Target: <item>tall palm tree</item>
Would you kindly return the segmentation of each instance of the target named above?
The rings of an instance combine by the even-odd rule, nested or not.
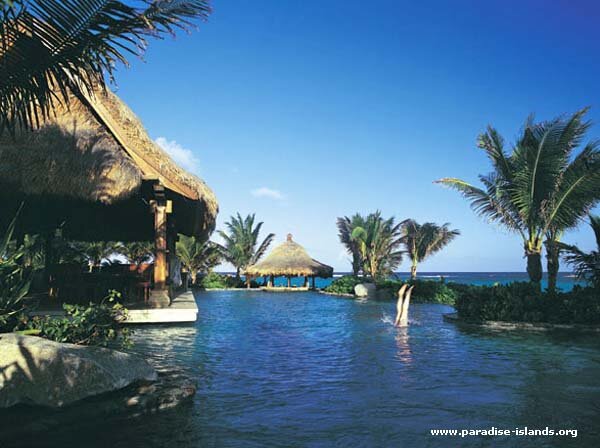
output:
[[[590,225],[595,235],[597,249],[588,253],[582,251],[577,246],[560,243],[561,248],[564,253],[564,258],[567,263],[573,266],[575,273],[579,279],[592,283],[595,287],[600,288],[600,216],[590,215]]]
[[[146,38],[174,34],[177,29],[188,29],[194,18],[206,18],[210,12],[208,0],[140,0],[135,2],[116,0],[5,0],[0,3],[0,110],[0,132],[6,128],[14,131],[16,126],[30,128],[38,124],[41,119],[49,115],[57,102],[68,103],[70,94],[78,95],[91,92],[99,86],[105,87],[105,73],[112,81],[117,61],[127,65],[127,55],[141,55],[146,47]]]
[[[438,252],[450,243],[456,236],[460,235],[460,231],[456,229],[449,229],[450,224],[446,223],[441,226],[430,222],[420,224],[410,218],[402,222],[402,241],[411,260],[411,278],[415,280],[417,273],[417,268],[418,264],[430,256]]]
[[[381,215],[381,211],[377,211],[367,216],[363,226],[356,226],[353,230],[351,236],[352,241],[356,244],[362,261],[362,271],[374,280],[378,280],[393,272],[396,267],[400,265],[403,253],[400,249],[401,245],[401,223],[396,223],[394,218],[384,219]]]
[[[532,282],[539,285],[542,277],[541,256],[544,238],[551,236],[558,237],[561,231],[576,226],[580,221],[600,199],[600,155],[597,142],[588,142],[576,156],[573,152],[581,143],[591,123],[583,120],[588,109],[583,109],[568,117],[560,117],[550,121],[534,123],[532,117],[528,118],[511,154],[505,152],[503,139],[495,129],[490,127],[479,137],[478,146],[484,150],[492,163],[494,171],[486,176],[478,176],[484,188],[479,188],[457,178],[447,178],[436,181],[458,191],[469,200],[475,212],[503,226],[521,236],[527,262],[527,271]]]
[[[273,233],[269,233],[260,244],[258,244],[260,232],[264,222],[260,222],[255,225],[255,214],[248,215],[243,219],[239,213],[235,216],[232,216],[229,222],[225,223],[228,231],[218,231],[219,235],[223,238],[222,252],[226,261],[230,262],[236,269],[236,278],[239,278],[242,271],[249,266],[256,263],[266,252],[268,248],[275,236]]]
[[[222,256],[221,248],[215,243],[211,241],[207,241],[203,242],[192,236],[179,235],[179,239],[176,244],[176,248],[177,254],[184,268],[190,273],[192,284],[196,284],[197,272],[209,272],[221,262]]]
[[[337,219],[338,235],[342,244],[343,244],[352,258],[352,271],[354,276],[358,276],[362,270],[363,262],[361,251],[356,240],[352,238],[352,233],[356,227],[365,227],[366,218],[357,213],[350,217],[345,216]]]

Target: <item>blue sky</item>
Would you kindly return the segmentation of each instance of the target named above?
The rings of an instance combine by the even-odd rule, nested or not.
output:
[[[591,105],[590,117],[595,123],[589,138],[600,138],[600,58],[599,6],[590,1],[419,1],[235,1],[213,0],[214,14],[195,31],[162,41],[151,41],[143,62],[135,59],[129,69],[122,68],[117,75],[117,92],[142,119],[150,135],[168,148],[180,163],[207,181],[221,202],[218,227],[234,213],[256,213],[266,232],[275,232],[277,244],[290,232],[318,259],[342,271],[350,267],[336,234],[335,217],[379,209],[398,218],[451,223],[463,234],[444,251],[422,264],[420,271],[524,271],[520,239],[480,220],[458,194],[431,183],[435,179],[450,176],[476,181],[476,176],[491,169],[483,153],[475,147],[476,136],[491,122],[511,142],[525,118],[532,111],[540,120]],[[585,225],[565,238],[586,248],[594,246],[591,232]],[[409,270],[407,261],[400,270]]]

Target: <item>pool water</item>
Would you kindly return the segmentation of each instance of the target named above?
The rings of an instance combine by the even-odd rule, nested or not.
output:
[[[156,415],[123,421],[119,419],[89,423],[80,428],[63,428],[48,435],[44,442],[64,445],[67,440],[82,441],[72,446],[155,447],[268,447],[511,446],[600,446],[600,336],[595,334],[510,332],[504,333],[460,328],[441,319],[452,308],[442,305],[414,304],[411,308],[411,326],[404,330],[391,326],[395,306],[392,302],[364,301],[322,295],[314,292],[278,293],[239,291],[198,292],[199,320],[195,325],[142,327],[136,330],[134,351],[145,355],[162,370],[182,372],[198,381],[198,391],[193,405]],[[447,438],[430,436],[430,429],[488,429],[492,427],[505,429],[530,428],[578,429],[578,437],[548,437]]]

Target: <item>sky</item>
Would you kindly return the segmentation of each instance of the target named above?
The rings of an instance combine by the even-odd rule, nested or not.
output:
[[[142,120],[151,137],[164,147],[182,166],[205,180],[215,193],[220,205],[217,229],[235,213],[255,213],[265,232],[275,232],[277,245],[290,233],[317,259],[345,272],[350,269],[349,257],[337,240],[336,217],[379,210],[385,215],[440,223],[449,222],[462,233],[451,245],[419,266],[421,271],[525,271],[521,239],[477,217],[459,194],[432,183],[441,177],[458,177],[472,182],[492,169],[483,153],[475,144],[477,135],[492,123],[510,144],[531,112],[541,121],[591,105],[589,117],[594,123],[588,139],[600,138],[600,28],[600,3],[589,1],[420,1],[288,0],[236,1],[212,0],[213,14],[195,30],[162,40],[151,40],[143,60],[133,59],[129,68],[120,67],[114,88]],[[594,245],[592,231],[585,225],[565,236],[564,240],[590,250]],[[406,259],[399,270],[407,272],[410,263]]]

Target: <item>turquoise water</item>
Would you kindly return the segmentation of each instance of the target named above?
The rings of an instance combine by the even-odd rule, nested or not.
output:
[[[463,329],[442,320],[442,314],[453,310],[444,305],[414,304],[411,308],[411,326],[400,330],[391,325],[394,303],[337,298],[312,292],[282,293],[225,291],[196,293],[200,319],[195,325],[142,327],[136,330],[134,351],[142,353],[164,371],[182,373],[198,381],[198,391],[193,404],[166,413],[123,421],[116,415],[112,420],[66,425],[34,439],[54,446],[119,447],[347,447],[502,446],[517,447],[552,446],[600,446],[600,340],[599,336],[557,332],[543,334],[520,332],[495,333],[476,329]],[[488,429],[493,427],[506,429],[533,428],[578,429],[578,437],[507,438],[443,438],[430,436],[430,429]]]
[[[496,283],[508,283],[518,281],[529,281],[527,273],[523,272],[423,272],[418,275],[419,279],[426,280],[439,280],[443,279],[448,282],[453,282],[477,285],[492,285]],[[575,284],[580,284],[571,273],[562,272],[558,274],[557,283],[557,287],[564,291],[568,291],[572,289]],[[316,278],[316,286],[320,288],[327,287],[335,278],[349,273],[336,273],[333,279],[328,279]],[[410,273],[398,272],[391,277],[404,280],[410,277]],[[287,280],[283,277],[278,277],[275,281],[276,286],[286,286]],[[297,278],[292,278],[292,284],[295,286],[300,286],[304,283],[304,278]],[[542,282],[542,287],[547,287],[547,281],[545,273]],[[258,278],[259,282],[263,282],[264,278]]]

